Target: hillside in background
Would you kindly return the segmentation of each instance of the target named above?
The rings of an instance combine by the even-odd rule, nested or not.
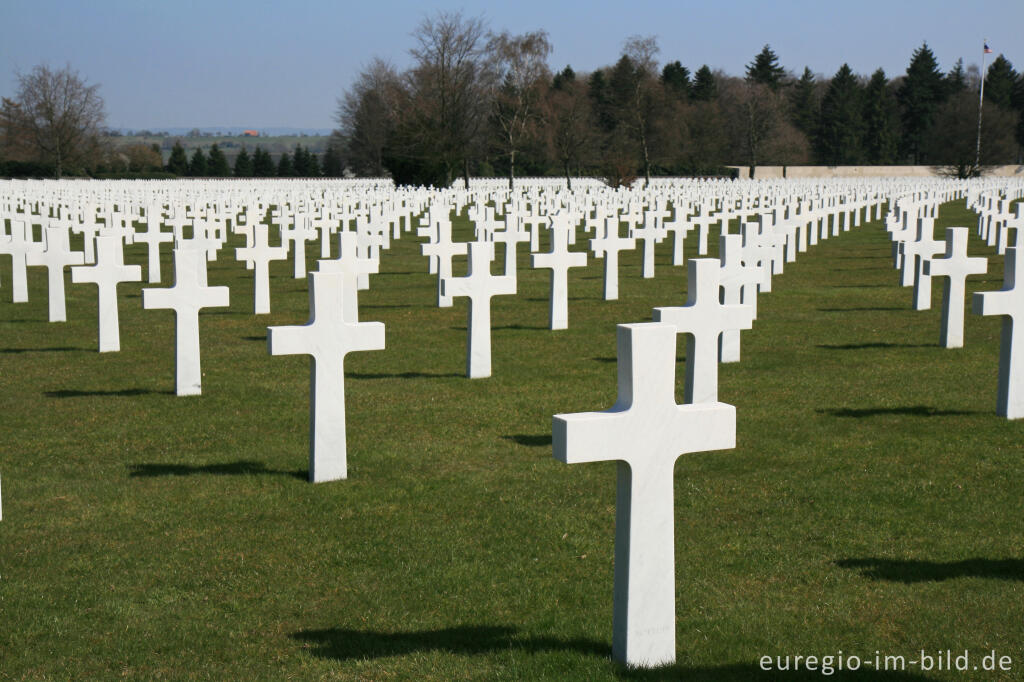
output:
[[[292,153],[298,144],[307,149],[314,154],[320,156],[326,151],[330,135],[286,135],[250,137],[239,135],[202,135],[198,136],[180,135],[154,135],[115,135],[108,138],[114,148],[125,148],[133,145],[142,144],[148,146],[155,144],[159,146],[165,163],[175,142],[180,142],[190,157],[195,148],[202,148],[205,154],[215,143],[233,165],[234,159],[243,147],[250,152],[259,147],[270,153],[276,161],[284,152]]]

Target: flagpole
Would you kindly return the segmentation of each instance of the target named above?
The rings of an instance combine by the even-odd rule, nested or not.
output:
[[[980,177],[980,151],[982,122],[983,100],[985,77],[985,57],[987,53],[987,37],[983,43],[983,52],[981,74],[981,83],[979,93],[978,120],[976,150],[975,171]]]

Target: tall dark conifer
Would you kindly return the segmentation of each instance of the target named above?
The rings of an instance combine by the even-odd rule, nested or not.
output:
[[[925,43],[913,53],[904,81],[897,95],[902,111],[902,154],[916,165],[926,162],[924,147],[939,108],[944,101],[948,92],[946,81],[930,48]]]
[[[862,146],[863,132],[863,96],[856,77],[848,65],[844,63],[832,79],[822,100],[817,146],[819,158],[829,165],[849,165],[859,163],[863,157]]]
[[[873,73],[864,93],[864,115],[865,131],[863,147],[866,159],[870,164],[883,165],[894,164],[897,160],[899,137],[899,129],[898,108],[883,69],[880,68]]]

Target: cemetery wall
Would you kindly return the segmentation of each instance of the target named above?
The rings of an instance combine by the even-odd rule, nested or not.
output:
[[[930,166],[759,166],[754,169],[754,179],[813,178],[866,177],[941,177],[940,167]],[[991,177],[1024,177],[1024,165],[1005,165],[992,167],[985,174]],[[749,166],[729,166],[737,169],[739,178],[750,177]]]

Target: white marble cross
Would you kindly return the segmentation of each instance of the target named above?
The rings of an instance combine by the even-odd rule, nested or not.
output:
[[[636,245],[636,239],[632,237],[621,237],[619,232],[620,224],[617,214],[605,218],[603,227],[597,226],[598,236],[590,240],[591,249],[596,257],[604,259],[604,300],[618,300],[618,256],[620,251],[634,249]]]
[[[70,250],[68,230],[63,226],[51,226],[46,228],[46,251],[34,250],[27,253],[27,265],[48,267],[48,313],[50,322],[62,322],[66,320],[65,286],[64,267],[84,264],[84,253]]]
[[[675,404],[676,328],[660,323],[618,325],[618,394],[616,403],[609,411],[554,415],[552,429],[554,458],[569,464],[613,460],[618,461],[616,505],[613,622],[613,659],[630,666],[650,667],[674,663],[676,654],[675,629],[674,494],[674,464],[681,454],[735,448],[736,424],[735,407],[717,402],[683,405]]]
[[[944,242],[934,239],[934,218],[922,218],[918,220],[917,237],[914,241],[907,241],[903,243],[904,261],[904,281],[905,285],[908,271],[913,284],[914,310],[926,310],[931,308],[931,277],[923,271],[926,260],[942,252],[945,246]]]
[[[236,259],[249,261],[253,262],[254,285],[254,314],[265,314],[270,313],[269,262],[276,260],[285,260],[289,254],[286,246],[270,247],[268,240],[268,226],[264,224],[254,224],[253,229],[253,245],[249,246],[236,248]]]
[[[268,327],[268,350],[271,355],[307,354],[312,356],[311,380],[310,479],[314,483],[347,478],[347,461],[344,386],[344,357],[348,352],[384,349],[384,324],[379,322],[349,322],[344,319],[343,304],[343,274],[313,271],[309,276],[310,318],[307,325]]]
[[[175,372],[176,396],[201,395],[201,377],[199,323],[199,310],[205,307],[223,307],[229,305],[229,290],[227,286],[209,287],[207,283],[205,252],[199,249],[177,248],[174,252],[175,281],[173,286],[165,289],[147,288],[142,289],[142,305],[144,309],[173,309],[175,314]]]
[[[550,330],[568,329],[568,269],[574,267],[584,267],[587,262],[587,252],[569,252],[568,247],[570,231],[574,231],[574,225],[558,213],[552,216],[551,232],[552,250],[548,253],[536,253],[531,255],[531,268],[546,268],[551,270],[549,321]]]
[[[339,257],[335,259],[324,259],[318,261],[318,272],[339,273],[342,277],[343,318],[346,322],[353,323],[358,322],[358,281],[360,276],[378,273],[379,263],[372,258],[359,256],[357,246],[358,236],[355,232],[339,231]]]
[[[1007,247],[1004,268],[1004,287],[999,291],[974,293],[972,301],[973,313],[981,315],[1003,315],[1001,334],[997,408],[997,414],[1012,419],[1024,418],[1024,330],[1018,329],[1017,320],[1024,324],[1024,282],[1016,282],[1018,272],[1024,274],[1024,247]]]
[[[756,320],[757,308],[757,287],[763,276],[761,267],[743,264],[742,236],[738,234],[720,235],[719,259],[721,263],[720,274],[721,295],[720,299],[723,304],[730,305],[747,304],[751,309],[751,318]],[[740,362],[740,329],[726,329],[721,334],[719,358],[720,362]]]
[[[12,302],[17,303],[28,302],[27,272],[26,268],[29,254],[41,250],[43,244],[32,241],[31,225],[27,220],[11,219],[11,233],[8,240],[0,240],[0,253],[10,254],[12,261]]]
[[[134,241],[146,243],[148,248],[148,283],[159,283],[161,279],[160,244],[173,241],[174,237],[171,232],[161,232],[161,210],[158,204],[150,204],[146,209],[147,232],[135,232]]]
[[[751,329],[753,317],[751,306],[720,303],[720,287],[721,265],[719,259],[706,258],[688,260],[687,301],[686,306],[654,308],[654,321],[666,322],[676,327],[679,333],[687,336],[685,403],[712,403],[718,400],[718,368],[719,336],[726,330]]]
[[[517,278],[517,247],[519,243],[530,241],[529,231],[524,230],[519,222],[513,218],[506,220],[506,229],[493,232],[490,239],[495,243],[504,243],[504,275],[512,278],[514,283]]]
[[[969,227],[947,227],[946,232],[946,249],[944,257],[934,257],[924,260],[923,273],[929,277],[942,276],[946,277],[943,298],[943,307],[940,338],[940,345],[947,348],[959,348],[963,346],[965,289],[965,280],[968,275],[986,273],[988,262],[985,257],[967,257]]]
[[[102,235],[96,238],[96,264],[89,266],[81,266],[71,267],[72,283],[95,283],[98,289],[98,340],[99,352],[114,352],[120,350],[117,285],[122,282],[136,282],[142,280],[141,265],[125,265],[123,261],[123,249],[121,237],[116,235]]]
[[[642,277],[646,279],[655,278],[655,245],[663,239],[665,232],[657,222],[657,218],[663,213],[652,211],[644,211],[643,227],[633,229],[631,235],[642,242]]]
[[[441,283],[448,297],[469,297],[467,351],[467,377],[472,378],[483,378],[491,376],[491,297],[498,295],[514,295],[516,291],[516,280],[508,275],[495,276],[490,273],[490,266],[494,253],[493,243],[473,242],[469,244],[469,262],[467,277],[449,277]]]
[[[438,307],[452,307],[452,299],[444,293],[442,283],[446,279],[452,276],[452,258],[456,255],[465,255],[468,251],[467,243],[461,242],[453,242],[451,235],[451,221],[441,219],[436,225],[436,240],[422,246],[423,255],[430,257],[432,262],[436,263],[436,271],[438,278]]]

